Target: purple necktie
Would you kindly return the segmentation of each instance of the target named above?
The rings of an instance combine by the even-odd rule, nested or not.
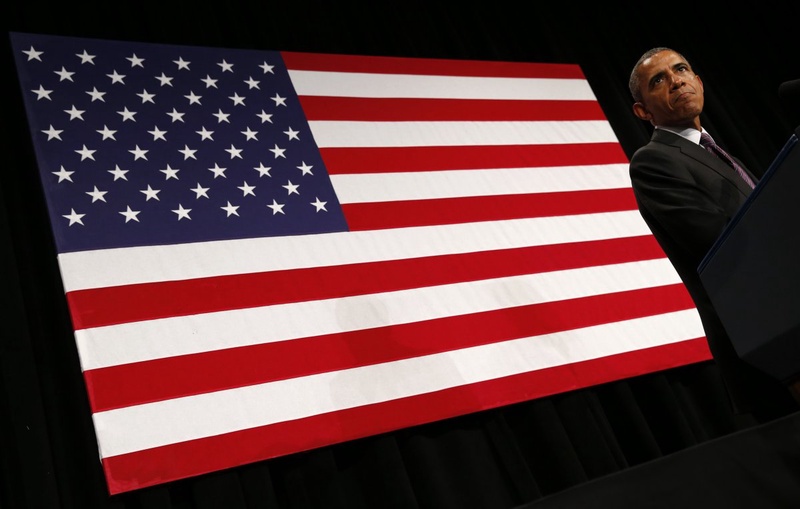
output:
[[[707,133],[703,132],[701,136],[700,144],[710,152],[721,158],[729,165],[734,168],[741,177],[752,189],[756,186],[744,169],[735,162],[732,157],[728,155],[725,151],[716,144],[711,136]]]

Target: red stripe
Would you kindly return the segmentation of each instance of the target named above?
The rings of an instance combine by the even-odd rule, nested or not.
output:
[[[373,293],[532,273],[663,257],[663,252],[651,236],[628,238],[441,256],[327,267],[201,278],[189,280],[138,284],[67,292],[67,297],[75,330],[115,324],[178,316]]]
[[[442,75],[488,77],[586,79],[579,66],[572,64],[528,63],[466,60],[430,59],[372,56],[358,56],[335,54],[280,52],[288,70],[304,70],[342,72],[360,72],[372,74],[397,74]]]
[[[342,208],[351,231],[361,231],[396,228],[453,224],[541,217],[549,217],[636,210],[637,206],[631,188],[550,193],[450,198],[424,200],[342,204]]]
[[[523,374],[382,403],[200,439],[102,459],[111,495],[263,460],[458,416],[480,410],[490,409],[683,365],[711,359],[704,337],[691,340]]]
[[[569,121],[606,120],[604,113],[596,101],[518,100],[480,100],[393,98],[368,98],[300,96],[300,102],[308,120],[397,121]]]
[[[617,142],[603,143],[543,145],[463,146],[403,147],[321,148],[320,152],[330,175],[343,174],[432,171],[442,170],[574,166],[616,164],[628,164],[627,157]]]
[[[94,412],[173,398],[210,392],[421,356],[526,337],[542,335],[692,308],[693,304],[682,284],[672,285],[547,303],[360,331],[356,331],[155,360],[86,371],[84,375]]]

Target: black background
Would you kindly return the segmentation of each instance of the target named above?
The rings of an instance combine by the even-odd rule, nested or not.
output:
[[[185,508],[403,507],[504,508],[526,503],[757,424],[730,414],[715,366],[710,362],[427,425],[111,497],[106,493],[46,215],[8,38],[3,39],[2,165],[0,169],[0,275],[4,324],[0,346],[0,507],[4,508]],[[742,6],[631,2],[434,2],[154,2],[147,0],[100,3],[12,1],[2,5],[2,26],[10,31],[202,46],[386,56],[580,64],[628,157],[649,139],[650,127],[633,116],[627,83],[631,67],[642,53],[653,46],[669,46],[685,54],[705,83],[706,103],[703,124],[719,142],[760,175],[800,121],[800,111],[791,110],[777,97],[780,84],[800,78],[798,39],[800,2],[752,3]]]

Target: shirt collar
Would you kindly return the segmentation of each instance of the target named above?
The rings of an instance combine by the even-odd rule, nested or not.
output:
[[[701,132],[696,129],[692,128],[679,129],[668,127],[660,126],[656,126],[656,129],[660,129],[671,132],[684,138],[694,143],[699,145],[700,142]],[[707,132],[703,128],[702,132]]]

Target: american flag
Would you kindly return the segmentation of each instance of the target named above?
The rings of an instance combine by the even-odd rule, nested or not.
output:
[[[278,456],[709,359],[701,325],[688,294],[636,210],[627,173],[628,162],[581,69],[575,65],[377,57],[163,45],[13,33],[12,44],[94,422],[101,459],[111,493],[118,493]]]

